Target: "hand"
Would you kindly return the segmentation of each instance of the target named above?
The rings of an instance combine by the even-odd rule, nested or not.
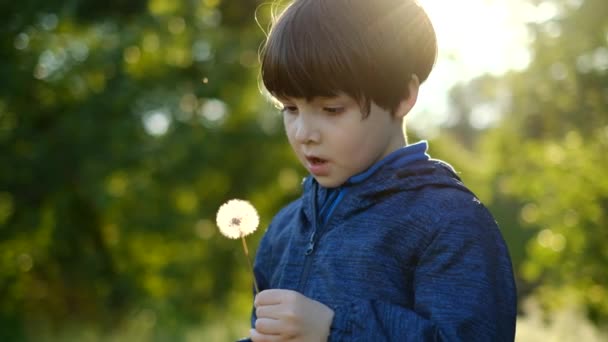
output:
[[[255,342],[298,341],[327,341],[330,332],[330,328],[335,312],[327,306],[317,301],[311,299],[295,291],[276,289],[261,291],[255,298],[254,304],[257,318],[255,328],[251,330],[251,339]]]

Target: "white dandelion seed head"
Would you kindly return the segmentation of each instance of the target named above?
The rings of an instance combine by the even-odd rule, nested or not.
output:
[[[228,238],[237,239],[248,235],[254,232],[257,228],[259,224],[259,217],[255,208],[248,201],[236,199],[232,199],[221,206],[217,212],[216,221],[221,233]]]

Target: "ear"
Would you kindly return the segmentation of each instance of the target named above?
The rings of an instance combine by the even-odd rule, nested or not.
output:
[[[395,116],[400,119],[403,119],[411,110],[416,103],[420,84],[419,80],[417,75],[413,74],[408,86],[408,93],[409,91],[408,97],[403,99],[400,103],[395,112]]]

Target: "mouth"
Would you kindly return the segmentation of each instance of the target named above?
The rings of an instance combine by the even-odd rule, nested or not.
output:
[[[307,155],[306,159],[310,164],[314,166],[317,165],[321,165],[327,162],[327,160],[320,158],[312,156],[308,157]]]
[[[306,156],[306,160],[308,164],[308,169],[313,175],[318,176],[324,176],[328,174],[329,173],[328,162],[327,160],[318,157],[312,156]]]

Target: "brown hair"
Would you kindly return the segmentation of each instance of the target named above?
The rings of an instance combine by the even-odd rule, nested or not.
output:
[[[437,53],[435,31],[424,9],[414,0],[294,0],[275,20],[261,52],[261,69],[263,85],[274,97],[291,97],[311,99],[318,96],[333,96],[343,92],[359,101],[365,114],[369,113],[370,101],[387,110],[394,112],[402,100],[408,97],[408,86],[412,76],[416,75],[421,83],[426,80],[434,65]]]

